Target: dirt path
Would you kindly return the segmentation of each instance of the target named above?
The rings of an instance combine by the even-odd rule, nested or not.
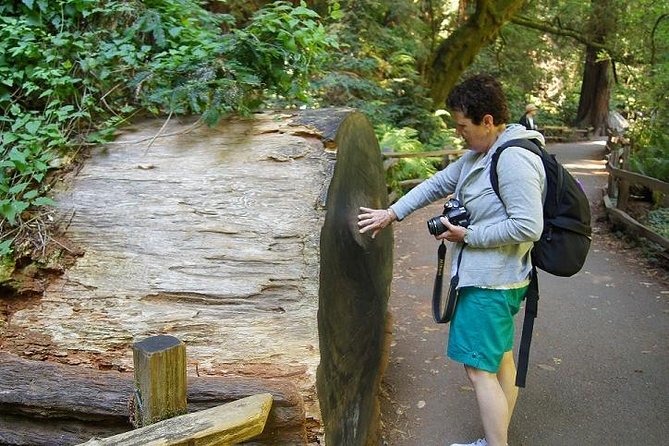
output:
[[[669,435],[666,418],[669,413],[669,336],[669,289],[665,271],[657,271],[647,266],[638,248],[627,246],[612,235],[602,217],[601,191],[607,180],[603,158],[603,141],[577,144],[558,144],[549,147],[585,186],[592,203],[594,232],[592,249],[583,271],[568,280],[544,274],[540,277],[541,300],[535,328],[526,389],[522,390],[510,431],[510,446],[528,446],[665,444]],[[417,212],[395,227],[395,271],[390,306],[395,318],[390,362],[385,380],[386,397],[382,406],[386,444],[393,446],[433,446],[473,440],[483,435],[473,390],[461,366],[445,357],[447,326],[434,324],[430,302],[436,263],[436,243],[426,230],[425,220],[442,212],[439,203]],[[522,323],[522,309],[516,324]]]

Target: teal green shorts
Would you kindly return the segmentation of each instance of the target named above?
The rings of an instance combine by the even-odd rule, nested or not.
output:
[[[497,373],[504,353],[512,350],[514,338],[514,316],[518,312],[527,287],[512,289],[492,289],[472,287],[464,287],[459,290],[457,306],[450,325],[447,355],[452,359],[463,364],[492,373]]]

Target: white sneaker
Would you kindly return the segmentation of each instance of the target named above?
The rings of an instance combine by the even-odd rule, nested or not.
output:
[[[488,446],[488,444],[485,438],[481,438],[483,439],[479,439],[472,443],[464,444],[451,444],[451,446]]]

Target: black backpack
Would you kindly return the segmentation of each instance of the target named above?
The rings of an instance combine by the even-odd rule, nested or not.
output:
[[[547,185],[546,196],[543,208],[544,227],[540,240],[535,242],[531,253],[533,266],[530,283],[526,296],[526,308],[520,347],[516,383],[517,387],[524,387],[527,370],[533,325],[537,314],[539,294],[536,267],[558,276],[568,277],[577,273],[583,267],[591,242],[591,218],[589,202],[582,188],[575,178],[556,160],[555,156],[546,151],[539,140],[516,139],[507,142],[500,146],[493,155],[490,173],[490,180],[494,191],[501,200],[498,183],[497,164],[500,155],[508,147],[521,147],[534,153],[541,158],[546,174]]]

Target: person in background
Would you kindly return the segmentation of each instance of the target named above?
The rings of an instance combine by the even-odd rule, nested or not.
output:
[[[519,123],[524,126],[528,130],[537,130],[537,125],[534,119],[537,113],[538,109],[534,104],[527,104],[525,114],[520,118]]]
[[[530,253],[534,241],[540,238],[543,227],[543,199],[545,195],[545,173],[541,158],[525,149],[513,146],[507,148],[499,158],[497,168],[501,200],[494,191],[490,181],[491,158],[498,147],[511,139],[523,138],[543,140],[543,135],[518,124],[510,124],[507,100],[498,81],[489,75],[478,75],[466,80],[454,88],[447,100],[447,106],[453,113],[457,132],[465,141],[469,150],[461,157],[410,191],[387,209],[360,208],[358,223],[360,233],[370,233],[372,237],[395,221],[400,221],[416,210],[452,194],[467,209],[471,221],[467,228],[453,225],[444,217],[439,218],[447,230],[435,236],[438,241],[447,240],[455,245],[452,250],[451,275],[459,274],[457,307],[450,323],[447,353],[449,358],[462,363],[475,391],[485,436],[468,446],[507,446],[508,429],[518,393],[515,383],[516,368],[512,352],[514,336],[514,316],[518,311],[526,292],[532,267]]]

